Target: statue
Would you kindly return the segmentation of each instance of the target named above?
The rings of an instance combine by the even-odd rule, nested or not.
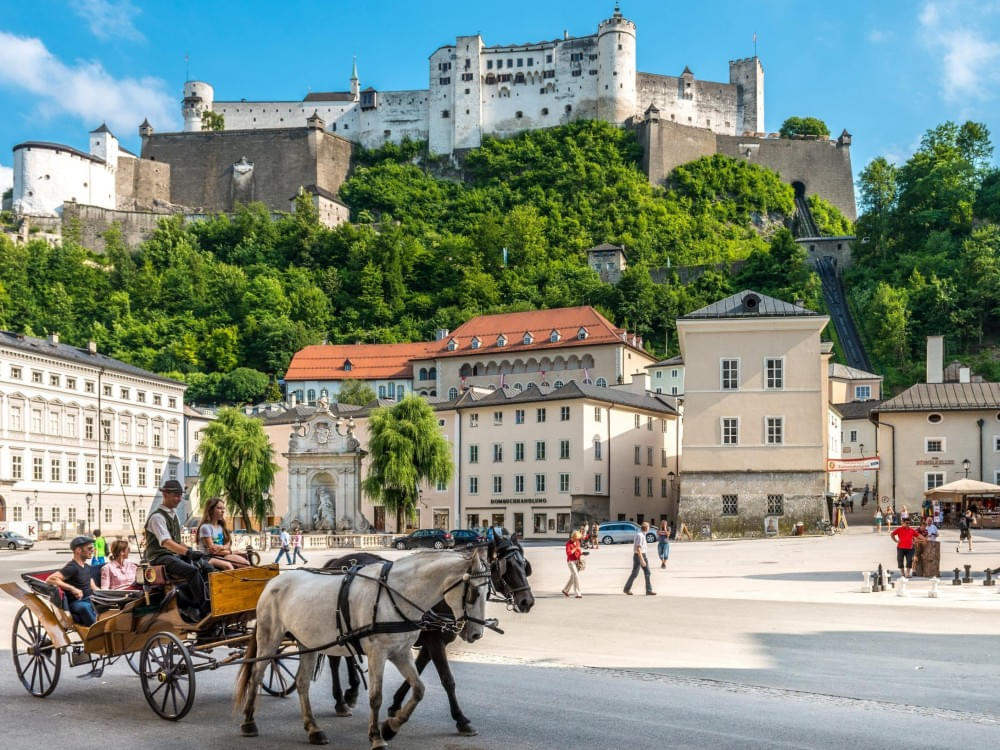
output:
[[[316,491],[316,511],[313,517],[313,529],[331,529],[335,528],[335,514],[333,498],[328,488],[324,486],[319,486]]]

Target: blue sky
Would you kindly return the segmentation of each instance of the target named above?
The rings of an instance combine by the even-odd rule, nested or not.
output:
[[[357,56],[362,86],[390,89],[426,88],[429,53],[461,34],[482,33],[486,44],[511,44],[593,33],[613,7],[613,0],[548,0],[544,2],[466,3],[316,0],[217,2],[114,0],[34,0],[6,3],[0,22],[0,190],[11,183],[12,145],[27,140],[53,141],[87,149],[87,132],[105,120],[129,149],[138,150],[137,126],[146,116],[159,132],[179,128],[181,90],[189,54],[190,76],[213,83],[218,99],[298,99],[311,90],[346,90],[353,55]],[[912,152],[925,130],[947,119],[985,121],[1000,151],[1000,0],[893,0],[808,3],[797,0],[732,1],[623,0],[622,12],[637,24],[639,70],[677,75],[688,64],[699,79],[728,80],[727,60],[752,54],[754,32],[765,71],[765,125],[772,132],[790,115],[822,117],[836,136],[845,127],[854,135],[852,158],[856,174],[877,154],[901,162]]]

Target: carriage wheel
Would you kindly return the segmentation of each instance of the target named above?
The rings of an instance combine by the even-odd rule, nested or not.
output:
[[[260,557],[258,553],[254,550],[248,547],[243,554],[250,564],[252,566],[256,567],[260,565]]]
[[[140,658],[140,652],[130,652],[123,655],[128,665],[137,676],[140,672],[139,662]]]
[[[280,656],[266,663],[261,684],[262,688],[267,694],[278,697],[285,697],[291,694],[296,688],[296,679],[300,665],[300,658],[297,653],[285,656]],[[282,646],[279,650],[279,654],[295,648],[288,646]]]
[[[148,640],[141,651],[139,663],[139,674],[144,695],[151,709],[163,719],[177,721],[183,718],[192,707],[195,697],[195,673],[191,657],[188,650],[178,637],[171,633],[162,632],[154,635]]]
[[[36,697],[43,698],[51,694],[57,685],[61,670],[61,650],[54,647],[44,627],[39,620],[27,606],[22,606],[15,618],[12,636],[12,652],[15,669],[20,680],[29,693]]]

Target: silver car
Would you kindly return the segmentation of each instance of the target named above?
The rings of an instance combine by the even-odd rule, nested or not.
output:
[[[32,549],[34,542],[30,539],[12,531],[4,531],[0,533],[0,549]]]
[[[601,544],[625,543],[632,544],[636,534],[640,529],[639,525],[631,522],[617,521],[619,522],[607,522],[599,525],[598,538]],[[657,538],[656,532],[651,529],[646,534],[647,542],[655,542]]]

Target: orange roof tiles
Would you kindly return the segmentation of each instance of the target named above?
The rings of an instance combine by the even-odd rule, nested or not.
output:
[[[440,342],[417,342],[413,343],[379,344],[315,345],[305,347],[294,355],[284,380],[335,380],[348,379],[369,380],[398,378],[413,379],[411,359],[424,356],[429,349],[435,348]],[[350,369],[346,368],[349,361]]]

